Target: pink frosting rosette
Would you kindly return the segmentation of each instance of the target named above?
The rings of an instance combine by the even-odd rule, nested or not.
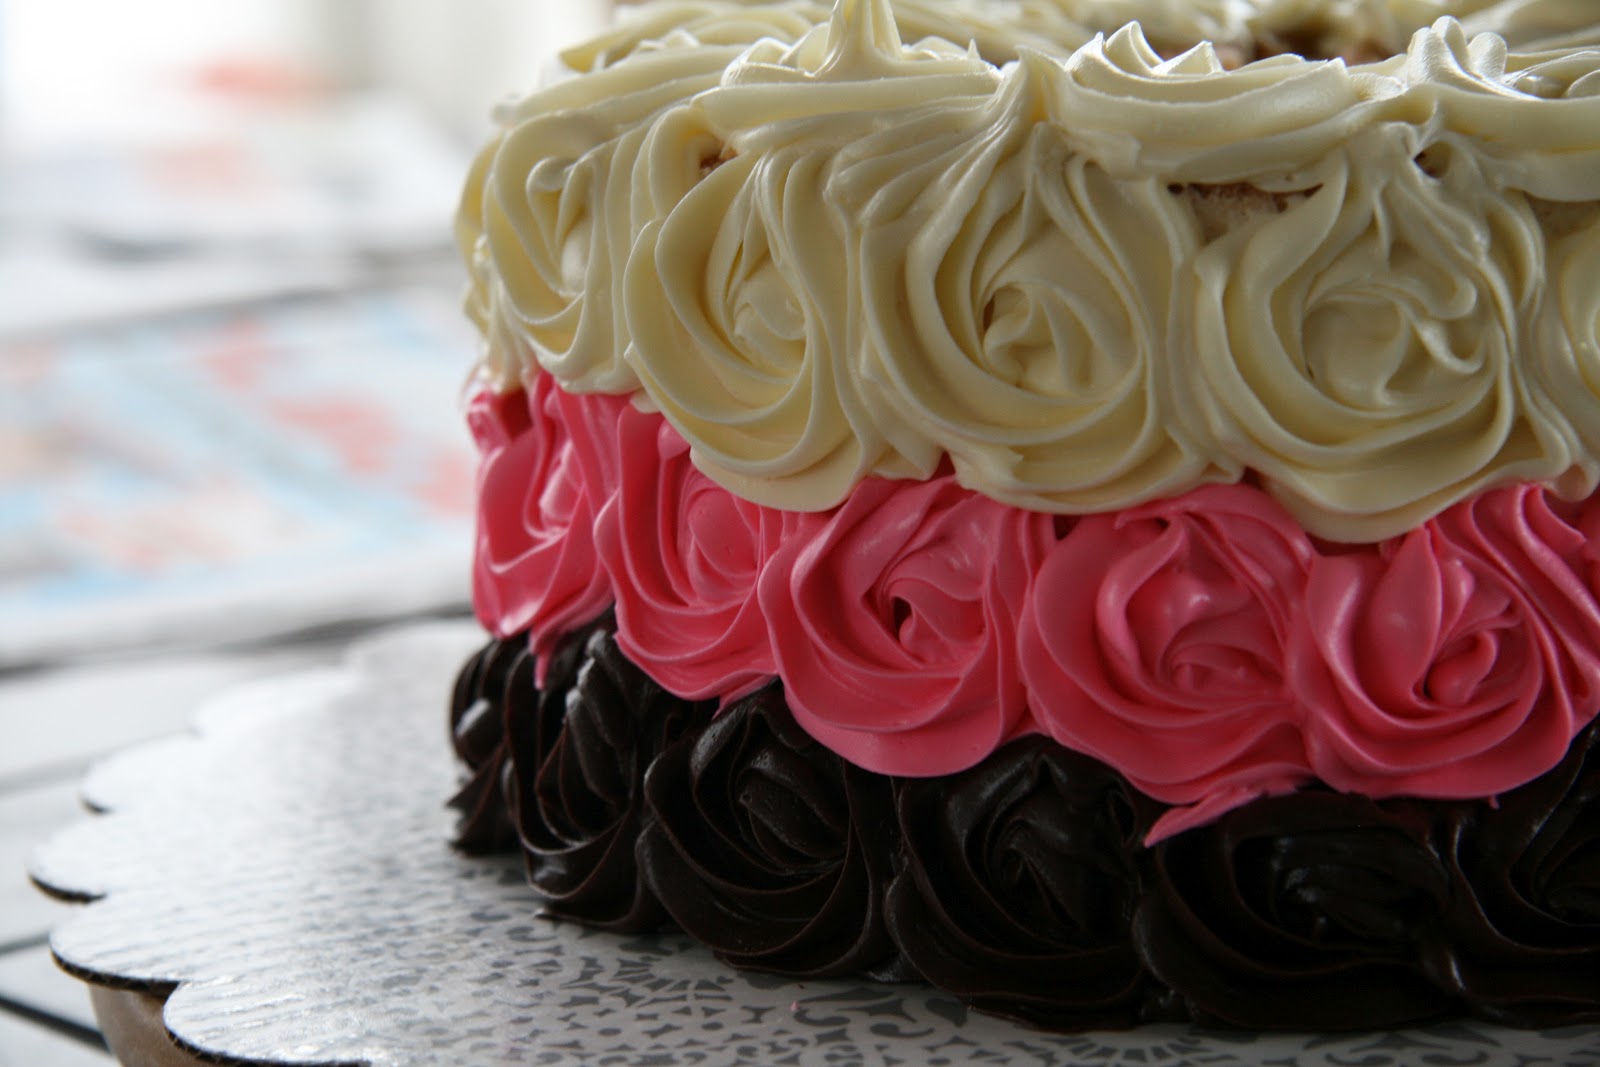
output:
[[[1318,776],[1336,788],[1374,796],[1487,797],[1523,784],[1555,766],[1600,702],[1600,613],[1585,581],[1587,539],[1536,484],[1493,490],[1449,509],[1428,524],[1369,551],[1325,555],[1313,567],[1301,623],[1298,684],[1307,705],[1306,728],[1309,755]]]
[[[480,623],[499,638],[527,630],[540,660],[540,676],[552,644],[563,634],[598,615],[612,600],[609,580],[596,555],[592,532],[594,517],[614,490],[617,461],[606,444],[625,399],[609,397],[573,397],[557,389],[549,375],[539,374],[527,389],[504,394],[480,393],[469,402],[468,423],[480,453],[478,481],[479,508],[473,568],[473,602]]]
[[[687,443],[660,416],[624,409],[616,428],[620,488],[599,514],[595,535],[602,563],[610,574],[616,597],[617,638],[624,652],[669,691],[688,699],[736,699],[775,675],[776,667],[756,591],[758,577],[784,538],[816,517],[761,507],[722,488],[693,465]]]
[[[1014,653],[1015,630],[1030,578],[1055,540],[1053,517],[1008,507],[961,488],[949,474],[919,483],[872,479],[863,482],[835,512],[788,536],[762,575],[758,589],[778,669],[793,716],[814,737],[858,766],[883,774],[927,776],[956,772],[976,763],[1025,726],[1025,696]]]
[[[1255,488],[1231,485],[1202,488],[1181,497],[1082,519],[1055,548],[1039,570],[1022,616],[1018,650],[1032,714],[1060,744],[1111,764],[1146,794],[1176,806],[1156,823],[1148,838],[1154,842],[1261,795],[1287,792],[1310,779],[1286,668],[1288,644],[1315,548],[1284,508]]]

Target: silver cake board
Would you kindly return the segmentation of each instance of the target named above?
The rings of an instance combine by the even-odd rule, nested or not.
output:
[[[34,877],[55,892],[93,901],[53,933],[52,948],[65,968],[95,983],[172,993],[164,1008],[164,1024],[181,1047],[225,1061],[295,1065],[701,1064],[1042,1065],[1069,1064],[1315,1067],[1445,1065],[1600,1067],[1600,1026],[1527,1033],[1467,1022],[1396,1032],[1335,1035],[1222,1033],[1178,1026],[1074,1035],[1047,1034],[976,1013],[927,987],[854,981],[794,981],[731,971],[680,934],[623,937],[542,919],[515,858],[466,859],[448,847],[452,818],[442,804],[458,782],[446,735],[448,689],[458,666],[483,638],[469,625],[433,625],[393,631],[355,647],[342,669],[284,677],[229,692],[201,712],[195,733],[128,752],[97,767],[83,787],[95,815],[49,841],[34,858]]]

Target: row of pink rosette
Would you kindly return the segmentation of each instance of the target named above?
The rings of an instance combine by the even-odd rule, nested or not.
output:
[[[620,647],[664,688],[685,698],[734,698],[779,677],[794,718],[817,739],[855,764],[880,773],[921,777],[959,772],[1021,733],[1040,732],[1112,766],[1148,795],[1174,806],[1150,833],[1152,841],[1209,820],[1257,796],[1286,793],[1314,781],[1374,797],[1490,798],[1554,768],[1600,704],[1600,499],[1572,505],[1531,484],[1495,489],[1453,507],[1418,529],[1374,545],[1334,545],[1313,540],[1267,492],[1248,484],[1205,486],[1182,496],[1102,515],[1068,519],[1002,505],[941,475],[925,482],[870,479],[830,513],[789,513],[744,501],[696,470],[684,442],[659,415],[637,411],[625,397],[566,394],[542,374],[524,391],[476,394],[467,415],[481,454],[474,596],[480,621],[498,637],[530,630],[537,653],[614,604]]]

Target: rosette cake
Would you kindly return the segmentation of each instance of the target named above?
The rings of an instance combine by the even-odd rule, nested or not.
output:
[[[1055,0],[1006,5],[931,0],[689,0],[640,10],[617,31],[564,55],[564,75],[499,111],[499,133],[475,160],[458,219],[472,314],[487,341],[467,412],[481,455],[474,599],[491,641],[460,673],[451,726],[470,775],[458,798],[463,849],[518,848],[549,913],[620,931],[675,923],[733,964],[788,974],[922,978],[984,1009],[1072,1029],[1180,1018],[1254,1028],[1381,1027],[1465,1012],[1524,1026],[1600,1019],[1600,210],[1600,12],[1578,0]]]

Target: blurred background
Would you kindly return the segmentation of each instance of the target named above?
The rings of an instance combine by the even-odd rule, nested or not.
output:
[[[449,225],[463,175],[496,101],[534,86],[558,49],[593,33],[608,16],[601,0],[228,0],[0,0],[0,670],[114,649],[214,641],[461,601],[469,479],[455,398],[476,345],[457,311],[461,276]]]
[[[184,729],[199,702],[240,680],[335,662],[350,637],[374,625],[467,611],[473,464],[459,403],[477,341],[458,311],[462,279],[450,231],[459,186],[496,101],[536,85],[558,48],[588,36],[610,17],[604,0],[0,0],[0,1064],[110,1064],[81,985],[55,971],[46,934],[65,912],[27,884],[25,861],[35,842],[78,816],[75,785],[90,762],[131,743]]]

